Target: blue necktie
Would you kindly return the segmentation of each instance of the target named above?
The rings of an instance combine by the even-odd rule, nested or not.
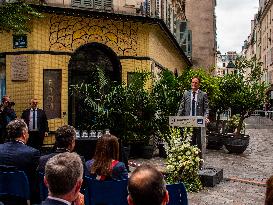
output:
[[[33,110],[33,130],[35,130],[35,123],[36,121],[35,110]]]
[[[195,110],[195,104],[196,100],[195,102],[195,96],[196,92],[193,92],[192,105],[192,116],[195,116],[196,115]]]

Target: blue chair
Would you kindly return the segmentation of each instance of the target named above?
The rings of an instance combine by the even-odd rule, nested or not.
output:
[[[0,197],[18,197],[25,200],[29,205],[30,202],[30,192],[28,179],[26,175],[23,171],[16,170],[14,171],[0,171]]]
[[[48,194],[48,189],[44,183],[44,173],[40,172],[39,173],[39,186],[40,196],[40,200],[43,201],[47,198]]]
[[[166,187],[169,193],[169,197],[170,199],[168,205],[188,205],[188,203],[187,192],[183,183],[179,183],[175,184],[167,184],[167,186]]]
[[[85,176],[86,189],[85,192],[85,204],[88,205],[95,205],[99,204],[110,205],[128,205],[127,200],[128,192],[127,190],[128,180],[112,181],[101,181]]]

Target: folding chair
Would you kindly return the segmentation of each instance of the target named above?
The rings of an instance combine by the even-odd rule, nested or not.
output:
[[[4,204],[13,204],[17,200],[21,202],[19,203],[26,202],[26,204],[30,204],[30,192],[28,179],[25,173],[22,171],[14,170],[16,171],[4,171],[0,170],[0,201],[5,202]]]
[[[188,205],[188,203],[187,192],[183,183],[179,183],[175,184],[169,184],[166,186],[169,193],[169,201],[168,205]]]
[[[112,181],[101,181],[93,179],[89,177],[85,176],[86,188],[85,197],[85,201],[86,205],[95,205],[99,204],[110,205],[128,205],[127,200],[128,193],[127,188],[128,180]]]

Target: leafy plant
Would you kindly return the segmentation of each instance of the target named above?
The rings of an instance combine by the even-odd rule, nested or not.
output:
[[[155,132],[155,119],[156,105],[149,91],[145,88],[148,81],[151,77],[151,74],[146,72],[136,72],[133,76],[130,84],[125,87],[125,103],[124,110],[122,111],[121,116],[125,126],[126,130],[123,134],[124,134],[125,141],[129,142],[131,141],[138,142],[138,141],[142,143],[149,144],[150,138]],[[126,113],[124,116],[122,113]]]
[[[243,125],[243,120],[250,116],[252,112],[261,107],[264,103],[266,99],[266,91],[268,87],[265,82],[261,82],[261,77],[263,73],[261,65],[255,58],[248,60],[243,57],[239,57],[235,62],[235,69],[239,71],[237,73],[229,74],[224,76],[221,82],[221,90],[223,97],[221,98],[223,103],[224,104],[231,108],[233,114],[239,114],[239,121],[236,130],[235,135],[239,138]],[[245,71],[250,70],[249,74]]]
[[[23,33],[30,32],[31,28],[30,30],[31,24],[30,26],[31,19],[36,18],[41,18],[42,14],[40,13],[29,4],[27,2],[29,1],[23,0],[18,0],[14,2],[16,3],[4,3],[0,4],[0,30],[5,31],[12,31],[16,33]],[[36,0],[38,1],[33,1],[33,3],[37,3],[40,1]]]
[[[81,104],[79,104],[80,108],[80,118],[78,121],[78,127],[82,125],[82,129],[110,129],[112,133],[121,138],[126,142],[136,142],[148,144],[152,135],[155,133],[155,114],[156,110],[154,101],[149,92],[145,88],[147,80],[148,81],[150,74],[137,72],[132,78],[132,81],[127,87],[124,83],[123,85],[111,84],[105,75],[102,68],[97,67],[96,83],[92,84],[80,83],[82,84],[71,85],[70,90],[72,95],[76,97]]]
[[[226,128],[226,132],[231,133],[235,132],[239,124],[240,120],[240,116],[238,115],[232,115],[228,122],[227,121]],[[245,130],[245,123],[243,123],[242,127],[241,132],[244,132]]]
[[[77,112],[76,127],[89,130],[92,129],[97,129],[97,130],[109,128],[110,122],[108,116],[109,115],[108,110],[106,106],[108,98],[109,91],[111,88],[109,79],[106,76],[103,69],[98,65],[95,70],[94,79],[95,83],[90,84],[83,82],[79,84],[71,85],[70,88],[70,94],[74,96],[77,102],[78,109]]]
[[[180,129],[171,128],[170,134],[170,139],[169,143],[167,147],[167,179],[166,179],[168,183],[172,183],[183,182],[188,192],[189,191],[199,191],[202,187],[201,182],[198,173],[199,169],[199,165],[202,159],[198,155],[200,151],[196,146],[192,146],[190,143],[192,135],[192,129],[184,129],[184,137],[185,138],[181,139]]]
[[[169,118],[167,117],[171,116],[176,115],[183,92],[178,79],[172,72],[168,70],[164,70],[158,75],[159,79],[154,82],[153,88],[151,92],[151,94],[155,102],[156,110],[157,110],[156,115],[156,131],[157,136],[160,136],[164,138],[163,139],[159,139],[162,141],[164,139],[165,142],[168,142],[168,138],[170,135],[169,122]]]

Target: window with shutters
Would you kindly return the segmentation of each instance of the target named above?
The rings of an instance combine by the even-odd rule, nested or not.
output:
[[[112,0],[72,0],[72,6],[79,7],[88,8],[92,8],[100,10],[111,10],[112,8]]]
[[[80,6],[81,4],[81,0],[72,0],[72,6]]]

